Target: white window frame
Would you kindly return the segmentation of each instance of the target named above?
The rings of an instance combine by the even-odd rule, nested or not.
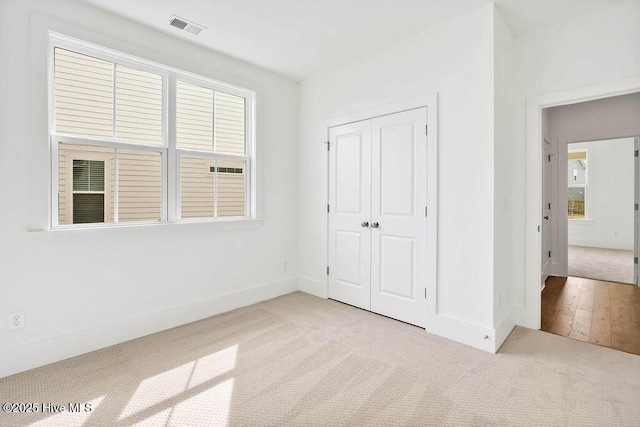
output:
[[[567,188],[584,188],[585,207],[584,212],[584,218],[569,218],[568,213],[567,214],[567,220],[570,221],[577,221],[577,222],[590,220],[590,211],[589,194],[588,190],[589,186],[589,171],[590,167],[589,154],[589,148],[583,148],[581,149],[574,149],[566,151],[569,155],[571,153],[584,152],[585,154],[586,165],[585,170],[585,180],[584,184],[570,184],[569,179],[567,183]],[[568,190],[566,199],[568,204]],[[567,163],[569,160],[567,155],[567,157]]]
[[[51,163],[50,185],[51,193],[50,229],[66,229],[127,226],[172,223],[207,222],[227,222],[231,220],[251,220],[256,218],[256,204],[255,119],[256,95],[253,91],[197,75],[56,33],[49,32],[49,54],[48,63],[49,83],[48,87],[49,107],[49,131]],[[55,132],[55,79],[54,48],[62,48],[117,64],[160,75],[163,79],[162,96],[162,141],[160,145],[147,142],[138,142],[116,139],[115,127],[116,118],[114,110],[114,131],[112,138],[86,137]],[[114,161],[114,223],[82,224],[59,224],[58,187],[58,148],[60,143],[106,147],[114,149],[116,153]],[[178,80],[203,87],[241,97],[245,99],[245,155],[236,155],[177,148],[176,133],[176,92]],[[180,190],[180,158],[182,154],[213,158],[240,160],[245,161],[244,186],[245,213],[243,217],[216,217],[182,220],[181,215]],[[162,189],[162,215],[160,221],[118,223],[118,174],[117,149],[145,150],[160,153],[162,161],[161,171]],[[114,85],[114,109],[115,111],[115,83]]]

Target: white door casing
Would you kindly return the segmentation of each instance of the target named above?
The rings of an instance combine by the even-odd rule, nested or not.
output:
[[[426,134],[427,112],[425,107],[330,128],[329,135],[329,267],[329,297],[362,308],[413,324],[426,327],[427,237],[427,138]]]
[[[369,120],[330,128],[329,175],[329,221],[328,225],[329,265],[332,269],[329,279],[329,297],[365,309],[370,310],[370,243],[371,235],[369,226],[371,210],[371,124]]]
[[[372,256],[371,293],[371,311],[423,327],[426,322],[426,304],[425,299],[426,279],[426,182],[427,138],[425,130],[427,117],[426,108],[413,110],[372,119],[372,230],[371,250]]]

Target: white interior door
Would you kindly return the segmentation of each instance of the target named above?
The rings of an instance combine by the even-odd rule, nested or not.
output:
[[[542,173],[543,183],[542,236],[542,286],[550,274],[551,268],[551,260],[550,256],[551,248],[551,177],[551,144],[545,139],[543,143],[543,175]]]
[[[330,128],[329,175],[329,222],[328,226],[329,264],[331,270],[329,276],[329,297],[365,309],[370,310],[370,268],[371,258],[370,247],[371,235],[369,226],[371,210],[371,120]]]
[[[371,251],[372,255],[371,292],[371,311],[423,327],[426,323],[426,303],[425,299],[427,247],[426,236],[427,143],[426,130],[427,113],[425,108],[413,110],[372,119],[372,182]]]

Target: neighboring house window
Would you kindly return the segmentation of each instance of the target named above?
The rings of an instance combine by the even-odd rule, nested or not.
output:
[[[51,134],[53,161],[52,226],[78,224],[177,221],[181,219],[252,216],[250,177],[252,165],[252,135],[253,93],[248,91],[63,37],[52,35],[51,51],[53,60]]]
[[[94,223],[105,222],[106,213],[105,210],[106,205],[105,178],[105,161],[95,160],[83,160],[76,159],[72,160],[73,178],[72,200],[73,206],[72,213],[73,217],[72,221],[74,224],[83,223]]]
[[[585,219],[587,210],[587,194],[588,172],[588,166],[587,151],[568,151],[568,158],[567,181],[568,182],[567,195],[568,204],[567,209],[568,219]]]

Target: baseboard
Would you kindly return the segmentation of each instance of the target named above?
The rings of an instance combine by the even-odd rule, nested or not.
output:
[[[206,318],[238,308],[250,305],[296,291],[299,283],[295,277],[285,279],[179,306],[172,307],[120,320],[6,348],[0,350],[0,378],[28,370],[151,334]]]
[[[572,239],[569,241],[569,245],[574,246],[578,246],[598,248],[606,249],[633,250],[634,248],[634,242],[614,241],[604,241],[585,239]]]
[[[298,276],[298,290],[321,298],[328,298],[328,291],[326,283],[322,281],[308,277],[304,276]]]
[[[514,304],[508,311],[498,323],[498,325],[495,331],[495,352],[497,352],[509,335],[513,329],[516,325],[516,307]]]
[[[427,322],[426,332],[430,333],[459,342],[484,351],[495,353],[497,349],[495,345],[495,330],[481,325],[442,315],[428,315]]]
[[[550,276],[566,277],[567,274],[566,271],[567,266],[556,262],[552,262]]]

